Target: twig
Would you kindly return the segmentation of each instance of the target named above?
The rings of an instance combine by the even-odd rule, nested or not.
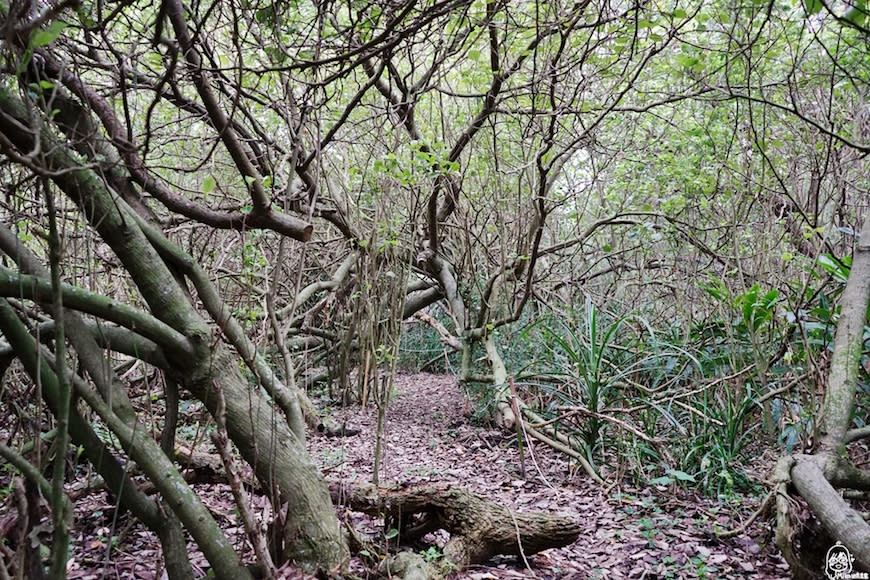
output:
[[[512,409],[517,421],[516,425],[517,439],[520,461],[521,476],[524,480],[526,477],[524,443],[525,431],[523,418],[520,412],[515,384],[512,376],[508,377],[511,401],[510,402]]]
[[[537,575],[533,572],[525,554],[522,544],[522,540],[519,526],[514,513],[513,509],[507,509],[508,512],[514,525],[514,529],[516,534],[517,543],[519,554],[527,570],[533,578],[537,578]]]
[[[772,398],[788,391],[808,378],[810,372],[808,372],[794,378],[785,385],[781,387],[765,393],[757,399],[756,404],[761,404]]]
[[[215,416],[217,428],[212,434],[212,439],[220,455],[244,528],[253,547],[264,580],[274,580],[277,571],[268,549],[264,535],[258,528],[250,508],[249,499],[234,465],[226,428],[226,406],[222,390],[215,383],[215,391],[218,396],[217,409]]]
[[[537,430],[532,425],[526,425],[526,432],[533,437],[555,449],[577,460],[592,479],[603,486],[607,483],[595,472],[593,467],[584,456],[569,446],[561,442],[551,438]]]
[[[754,521],[763,513],[767,510],[775,495],[775,490],[769,492],[758,509],[741,525],[730,530],[719,532],[715,532],[717,537],[721,539],[729,539],[737,536],[743,534]]]
[[[413,317],[432,327],[437,333],[440,339],[443,344],[450,347],[455,350],[461,350],[462,346],[461,341],[450,333],[439,321],[430,315],[421,311],[415,312]]]
[[[535,457],[533,446],[531,443],[532,438],[527,434],[526,425],[519,407],[519,401],[517,397],[516,390],[513,377],[509,377],[512,396],[512,402],[517,419],[517,423],[518,429],[521,429],[521,434],[522,440],[528,442],[527,446],[530,458],[540,478],[547,487],[554,489],[554,487],[545,476],[538,463]],[[522,468],[523,478],[525,478],[525,468],[523,464]]]
[[[582,406],[574,406],[569,406],[559,407],[559,409],[569,411],[569,413],[562,417],[567,417],[574,414],[580,414],[603,420],[614,424],[630,432],[639,438],[651,444],[656,445],[666,443],[663,439],[651,438],[632,425],[620,419],[604,414],[593,411]]]

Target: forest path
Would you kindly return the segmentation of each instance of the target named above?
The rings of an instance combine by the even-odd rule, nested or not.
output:
[[[564,457],[537,443],[526,447],[526,479],[520,475],[520,459],[515,436],[499,430],[482,428],[472,424],[465,414],[469,407],[454,378],[444,375],[400,374],[395,377],[394,397],[389,406],[385,431],[385,446],[380,475],[383,484],[453,483],[518,511],[546,511],[571,516],[586,530],[573,545],[530,556],[527,563],[508,558],[466,570],[456,578],[472,579],[535,578],[785,578],[790,574],[783,560],[770,544],[772,537],[767,522],[756,523],[744,534],[728,541],[718,541],[712,530],[736,528],[758,507],[759,498],[743,498],[727,503],[678,490],[638,489],[626,484],[607,490],[590,482],[585,473],[573,471]],[[361,433],[345,438],[312,437],[309,446],[313,456],[326,470],[328,478],[349,483],[371,481],[376,429],[376,409],[370,402],[365,410],[358,407],[333,410],[331,420]],[[361,526],[367,520],[353,517]]]
[[[537,578],[541,579],[636,578],[788,578],[786,565],[772,545],[768,522],[757,522],[739,537],[722,542],[713,535],[714,526],[728,530],[745,521],[758,506],[759,498],[738,498],[728,504],[680,490],[638,489],[625,483],[608,490],[590,482],[585,473],[571,470],[565,458],[538,443],[526,448],[526,479],[521,477],[516,438],[510,433],[474,425],[465,414],[470,408],[453,378],[445,375],[400,374],[395,377],[395,396],[389,407],[380,480],[384,483],[451,483],[518,511],[542,511],[570,516],[585,529],[575,544],[529,556],[526,562],[507,557],[465,570],[454,578],[466,580]],[[115,520],[115,500],[102,491],[83,495],[76,503],[76,520],[68,578],[72,579],[125,578],[158,580],[162,566],[160,545],[155,535],[125,513]],[[327,411],[332,422],[361,432],[353,437],[310,436],[309,445],[314,460],[323,466],[328,479],[347,483],[371,481],[377,412],[371,403],[363,410],[358,406]],[[227,484],[201,483],[194,485],[231,541],[241,547],[246,543]],[[364,532],[375,534],[380,531],[371,519],[354,512],[341,515]],[[205,576],[209,565],[191,543],[191,557],[196,578]],[[255,512],[266,518],[270,512],[267,498],[253,493],[251,497]],[[284,568],[282,578],[307,578],[298,572]],[[357,560],[354,570],[364,576]],[[445,535],[434,538],[444,544]]]

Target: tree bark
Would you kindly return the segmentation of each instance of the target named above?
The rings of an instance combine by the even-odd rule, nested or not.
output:
[[[861,354],[863,349],[863,335],[866,324],[868,302],[870,298],[870,213],[868,213],[855,249],[849,277],[841,298],[841,310],[834,341],[834,350],[821,417],[821,444],[820,453],[827,454],[839,453],[842,449],[847,431],[851,423],[851,414],[853,409]]]
[[[364,485],[348,488],[333,483],[331,490],[334,501],[370,515],[384,514],[399,524],[400,539],[415,539],[433,530],[444,529],[452,535],[444,549],[444,555],[459,567],[484,563],[496,555],[509,555],[526,557],[546,549],[567,546],[574,542],[582,531],[579,525],[567,517],[542,513],[518,513],[497,503],[488,501],[470,492],[447,485],[410,487],[397,489]],[[421,521],[410,523],[413,515],[421,515]]]
[[[269,398],[258,388],[250,388],[238,369],[238,355],[233,355],[220,340],[215,340],[214,331],[195,309],[188,294],[140,228],[134,213],[122,199],[107,188],[99,173],[83,165],[79,157],[45,126],[32,127],[33,116],[14,91],[0,91],[0,133],[4,138],[4,151],[17,159],[36,151],[42,169],[78,206],[91,225],[112,249],[132,278],[155,318],[181,336],[188,352],[165,351],[175,379],[186,387],[215,414],[219,388],[227,403],[227,431],[245,460],[251,465],[264,488],[277,491],[277,501],[288,506],[285,543],[288,547],[285,555],[311,568],[322,567],[331,570],[343,566],[349,555],[322,476]],[[196,521],[188,519],[184,523],[190,528]],[[160,343],[158,336],[148,337]]]
[[[791,459],[789,477],[796,490],[806,501],[810,509],[835,540],[842,542],[865,569],[870,569],[870,527],[856,511],[850,507],[833,486],[862,488],[870,484],[870,477],[851,463],[846,447],[848,431],[852,421],[868,303],[870,299],[870,214],[867,215],[854,254],[850,273],[841,301],[841,311],[834,342],[834,352],[820,418],[821,433],[819,451],[815,456],[797,456]],[[813,564],[801,562],[800,554],[790,545],[783,548],[798,575]],[[791,529],[787,502],[778,502],[778,531]],[[792,541],[782,533],[778,533],[780,543]]]
[[[176,559],[176,543],[182,536],[180,525],[174,516],[168,517],[161,513],[161,506],[147,498],[107,450],[88,422],[74,408],[70,415],[69,429],[72,440],[83,446],[85,455],[101,474],[112,492],[117,494],[122,504],[129,508],[151,529],[157,533],[164,548],[168,550],[167,562],[171,563],[173,572],[183,571],[181,576],[173,575],[172,579],[184,577],[184,570],[190,568],[185,555],[183,560]],[[37,356],[37,345],[5,299],[0,299],[0,331],[12,345],[26,370],[35,381],[38,376],[41,381],[43,396],[54,413],[57,406],[58,388],[56,377],[47,365],[41,364]],[[214,540],[220,533],[216,526],[211,531],[211,544],[206,544],[205,553],[222,578],[247,578],[245,571],[238,566],[238,561],[233,552]],[[180,504],[192,511],[193,519],[203,519],[202,524],[196,531],[202,531],[211,519],[207,511],[195,512],[197,506],[192,503],[189,497],[181,499]],[[118,433],[119,429],[113,429],[128,450],[135,446],[128,432],[138,433],[139,441],[147,440],[143,429]],[[168,496],[173,499],[175,491],[180,491],[171,479],[173,470],[171,464],[165,475],[157,478],[160,484],[170,483]],[[154,463],[137,451],[145,451],[140,446],[130,455],[144,467],[153,467]],[[105,415],[106,405],[102,405],[103,418],[108,423],[119,420],[113,416]]]
[[[798,456],[791,470],[791,481],[799,493],[807,502],[814,514],[834,538],[842,542],[850,551],[864,568],[870,569],[870,528],[859,513],[848,505],[841,495],[827,480],[819,464],[818,457]]]

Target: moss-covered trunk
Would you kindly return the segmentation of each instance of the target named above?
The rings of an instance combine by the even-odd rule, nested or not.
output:
[[[856,467],[849,458],[847,444],[862,437],[849,435],[854,409],[860,359],[864,345],[864,333],[867,322],[867,309],[870,302],[870,215],[867,215],[855,249],[850,274],[841,299],[841,310],[834,342],[834,351],[820,417],[820,445],[817,453],[812,456],[800,455],[781,460],[777,494],[785,498],[789,481],[807,503],[812,513],[824,526],[834,540],[843,542],[864,569],[870,569],[870,528],[857,511],[844,501],[837,488],[867,489],[870,484],[870,472]],[[811,562],[794,546],[794,537],[797,533],[791,523],[789,502],[779,501],[778,508],[777,543],[797,575],[807,570],[821,570],[819,562]]]
[[[253,468],[258,479],[265,489],[277,490],[281,505],[287,505],[285,533],[283,539],[286,558],[304,563],[314,563],[331,569],[344,564],[349,557],[325,480],[304,446],[293,433],[276,407],[262,395],[260,389],[250,387],[239,371],[238,358],[220,346],[212,352],[204,352],[193,366],[195,371],[204,371],[195,381],[187,383],[187,387],[214,413],[217,409],[217,389],[221,390],[226,406],[227,432],[243,457]]]
[[[0,91],[0,131],[5,141],[22,155],[37,151],[39,163],[59,188],[75,202],[90,224],[111,248],[135,283],[141,297],[148,305],[153,316],[175,331],[181,339],[163,346],[173,375],[214,413],[221,393],[226,403],[226,419],[228,433],[246,461],[250,463],[264,489],[272,491],[287,506],[284,544],[287,556],[310,568],[336,569],[346,563],[348,552],[324,480],[302,444],[287,426],[287,419],[258,386],[250,386],[240,370],[243,361],[222,341],[221,320],[207,321],[195,307],[188,292],[140,228],[132,210],[106,183],[101,172],[94,169],[49,128],[48,122],[33,114],[13,91]],[[189,528],[196,523],[188,519],[184,524]],[[173,353],[172,347],[184,345]]]

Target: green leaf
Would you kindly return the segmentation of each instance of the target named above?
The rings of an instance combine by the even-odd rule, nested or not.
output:
[[[680,470],[671,470],[670,475],[674,477],[674,478],[679,481],[696,482],[694,476]]]
[[[55,40],[67,26],[63,21],[54,21],[49,24],[48,27],[43,30],[38,31],[32,38],[30,44],[31,47],[36,48],[46,46]]]
[[[847,257],[842,259],[837,260],[831,254],[821,254],[818,259],[818,263],[823,269],[834,277],[838,282],[846,282],[848,278],[851,266],[851,259]]]
[[[396,537],[400,534],[399,533],[398,529],[394,528],[391,528],[385,535],[386,540],[387,539],[391,539]]]
[[[813,15],[817,13],[822,9],[823,5],[822,0],[806,0],[806,7],[807,15]]]
[[[715,277],[710,277],[705,281],[703,281],[698,284],[699,288],[716,300],[722,301],[728,296],[729,292],[727,287],[722,279]]]
[[[275,18],[274,7],[268,6],[255,12],[255,17],[258,22],[266,24],[275,25]]]
[[[858,26],[862,26],[866,19],[868,13],[865,0],[857,0],[851,8],[844,14],[844,18],[853,24]],[[820,3],[820,0],[815,0]]]
[[[203,193],[208,194],[214,190],[216,186],[216,181],[213,176],[209,175],[204,180],[202,186]]]

